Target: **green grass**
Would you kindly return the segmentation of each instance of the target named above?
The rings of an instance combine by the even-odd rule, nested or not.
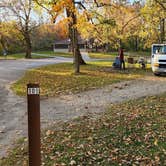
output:
[[[115,57],[118,56],[118,52],[111,52],[107,53],[89,53],[89,55],[91,58],[102,59],[110,59],[114,60]],[[125,58],[127,58],[129,56],[137,58],[140,57],[150,57],[150,52],[124,52]]]
[[[72,53],[60,52],[46,51],[36,51],[38,52],[34,52],[32,53],[42,54],[41,56],[39,55],[32,54],[32,59],[37,59],[48,58],[50,55],[50,57],[54,56],[69,57],[71,58],[72,57]],[[24,59],[25,57],[25,53],[18,53],[14,54],[10,54],[6,56],[8,57],[0,56],[0,59]]]
[[[140,56],[145,57],[150,57],[152,55],[150,54],[152,53],[148,52],[143,51],[145,52],[142,51],[134,52],[130,51],[132,52],[127,52],[127,55],[134,57],[142,57]]]
[[[165,121],[166,113],[166,94],[159,96],[154,96],[138,99],[140,100],[129,101],[121,104],[117,104],[110,106],[109,110],[98,118],[85,116],[63,124],[57,124],[48,130],[45,131],[42,136],[42,160],[43,166],[64,165],[84,165],[90,166],[91,165],[99,166],[122,165],[165,165],[166,163],[165,157],[166,153],[166,132],[165,127],[166,119]],[[17,145],[7,158],[5,158],[0,161],[0,165],[13,166],[27,165],[27,142],[26,141]]]
[[[81,66],[81,74],[77,75],[73,75],[73,64],[69,63],[50,65],[27,71],[23,77],[24,78],[22,78],[12,85],[12,89],[19,95],[25,95],[26,91],[26,84],[31,82],[32,83],[39,83],[41,88],[41,96],[54,96],[63,94],[67,94],[76,93],[104,86],[110,84],[126,80],[129,80],[138,78],[150,73],[150,71],[149,70],[145,71],[140,69],[132,69],[124,71],[114,70],[112,68],[112,63],[108,61],[103,61],[101,62],[92,62],[87,64],[89,65],[85,65]]]
[[[25,57],[25,54],[23,53],[18,53],[14,54],[10,54],[5,57],[4,56],[0,56],[0,59],[20,59]]]
[[[69,58],[73,57],[72,54],[73,53],[65,52],[61,52],[47,51],[35,51],[34,53],[46,55],[52,56],[56,56],[67,57],[71,57]]]
[[[17,59],[15,60],[20,59],[24,59],[25,57],[25,53],[18,53],[14,54],[8,55],[6,56],[8,57],[0,56],[0,59]],[[37,55],[39,56],[32,55],[32,59],[39,59],[48,58],[48,56],[43,56]]]
[[[118,53],[114,52],[111,53],[89,53],[89,55],[91,58],[100,59],[114,59],[116,55],[117,57]]]

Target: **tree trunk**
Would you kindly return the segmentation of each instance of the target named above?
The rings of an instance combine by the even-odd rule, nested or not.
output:
[[[122,41],[123,40],[119,39],[119,48],[122,48]]]
[[[98,52],[98,48],[96,44],[95,48],[95,52]]]
[[[138,51],[138,37],[136,35],[135,40],[135,51]]]
[[[80,49],[78,48],[77,52],[79,56],[79,64],[82,65],[86,65],[86,64],[83,58],[82,57],[81,52],[80,54]]]
[[[77,23],[77,18],[75,13],[70,11],[69,9],[66,9],[67,15],[67,17],[71,17],[72,19],[72,23],[69,23],[69,36],[71,43],[72,50],[74,59],[74,65],[75,67],[74,71],[75,69],[75,74],[78,74],[80,71],[80,65],[82,64],[86,64],[81,55],[78,43],[78,34],[77,27],[75,26]],[[73,4],[74,6],[74,2],[73,0]]]
[[[7,50],[7,48],[5,43],[5,39],[3,35],[2,35],[0,39],[1,47],[2,45],[2,50],[8,51]]]
[[[31,59],[32,58],[31,53],[31,48],[28,44],[26,47],[26,53],[25,58],[27,59]]]
[[[81,73],[80,72],[80,65],[79,61],[80,57],[79,59],[78,49],[79,51],[78,46],[77,31],[77,29],[75,28],[73,28],[73,49],[74,63],[75,68],[74,71],[75,69],[75,74]]]
[[[161,26],[160,24],[161,28],[161,43],[163,43],[165,39],[165,19],[161,19]]]
[[[72,30],[72,46],[74,61],[74,70],[75,74],[81,73],[80,72],[80,66],[79,62],[78,47],[78,40],[77,36],[78,36],[76,25],[77,21],[76,15],[73,11],[71,14],[72,20],[72,28],[71,26]],[[73,7],[74,5],[74,0],[73,2]]]
[[[25,58],[29,59],[33,58],[31,56],[32,48],[30,36],[28,32],[26,32],[25,35],[26,49],[26,53]]]

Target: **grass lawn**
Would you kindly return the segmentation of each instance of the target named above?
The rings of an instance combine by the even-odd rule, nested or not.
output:
[[[151,52],[144,52],[146,51],[142,52],[144,51],[132,52],[133,51],[125,53],[129,56],[138,57],[142,57],[140,56],[145,57],[151,57]]]
[[[23,59],[25,58],[25,53],[18,53],[14,54],[8,55],[7,56],[6,58],[4,56],[0,56],[0,59]],[[48,58],[48,56],[43,56],[37,55],[39,56],[32,55],[32,59],[37,59]]]
[[[101,62],[92,62],[88,63],[88,65],[81,66],[81,74],[79,75],[74,75],[73,72],[73,64],[69,63],[50,65],[30,70],[25,73],[24,77],[19,80],[15,83],[13,84],[12,89],[19,95],[25,95],[26,91],[26,84],[31,82],[32,83],[39,83],[41,87],[41,96],[55,96],[61,94],[68,94],[81,92],[87,90],[93,89],[104,86],[110,84],[126,80],[129,80],[141,77],[146,73],[150,73],[150,70],[145,71],[140,69],[133,69],[129,71],[127,69],[126,71],[112,70],[111,65],[112,67],[112,63],[107,61],[103,61]]]
[[[12,54],[5,56],[7,57],[1,56],[0,55],[0,59],[18,59],[25,58],[25,54],[23,53],[15,53],[17,54]]]
[[[57,166],[61,165],[65,166],[72,165],[88,166],[93,165],[97,166],[124,165],[130,165],[134,166],[141,165],[158,165],[165,166],[166,162],[165,158],[166,154],[166,132],[165,128],[166,106],[166,94],[159,96],[153,96],[139,99],[139,100],[130,101],[120,104],[112,105],[106,113],[102,114],[100,118],[95,119],[91,119],[87,116],[62,124],[60,128],[58,123],[50,129],[43,132],[42,139],[42,166]],[[27,165],[27,141],[22,140],[10,154],[8,157],[0,161],[0,165],[13,166]]]
[[[34,53],[46,55],[53,56],[58,56],[67,57],[71,57],[69,58],[73,57],[72,53],[66,52],[61,52],[47,51],[35,51],[37,52],[32,52]]]
[[[118,53],[116,52],[112,52],[110,53],[89,53],[89,55],[91,58],[102,59],[114,59],[116,55],[117,57]]]
[[[118,56],[118,52],[111,52],[107,53],[89,53],[89,55],[91,58],[102,59],[110,59],[114,60],[115,57]],[[150,57],[150,52],[124,52],[125,58],[127,58],[129,56],[137,58],[138,57]]]
[[[70,58],[72,57],[72,53],[60,52],[46,51],[36,51],[38,52],[34,52],[32,53],[32,59],[37,59],[48,58],[50,55],[50,57],[55,56],[70,57]],[[19,59],[25,58],[25,53],[15,53],[17,54],[13,54],[7,55],[7,57],[5,58],[4,56],[0,56],[0,59]],[[37,55],[33,54],[34,53],[39,54],[43,54],[40,56],[41,55]]]

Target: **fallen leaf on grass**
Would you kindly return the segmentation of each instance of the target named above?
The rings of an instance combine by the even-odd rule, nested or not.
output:
[[[159,140],[155,139],[154,144],[156,147],[158,145],[158,141]]]
[[[76,165],[76,161],[75,160],[71,160],[70,163],[70,165],[73,165],[71,166]]]

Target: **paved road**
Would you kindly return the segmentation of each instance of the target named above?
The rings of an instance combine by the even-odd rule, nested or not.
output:
[[[21,98],[13,94],[9,89],[9,87],[10,83],[16,80],[21,76],[22,76],[27,69],[38,67],[44,65],[57,63],[68,62],[73,61],[71,60],[73,59],[69,58],[56,57],[56,58],[28,60],[0,60],[0,157],[4,155],[8,147],[13,139],[19,137],[19,135],[25,134],[27,130],[25,130],[27,126],[26,113],[26,100],[25,98]]]

